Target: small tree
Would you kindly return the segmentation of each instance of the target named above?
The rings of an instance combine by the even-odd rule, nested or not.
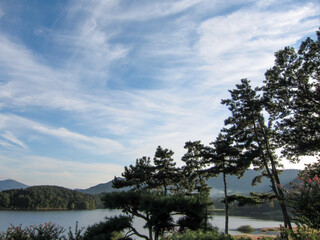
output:
[[[225,234],[228,234],[229,224],[229,209],[227,183],[226,175],[235,175],[242,176],[245,171],[250,165],[251,161],[246,161],[246,159],[241,157],[241,151],[233,146],[234,143],[232,138],[228,134],[228,130],[224,129],[217,138],[215,142],[211,143],[213,146],[213,148],[207,147],[207,152],[205,155],[207,159],[207,162],[214,166],[206,170],[212,176],[216,176],[222,174],[224,185],[224,191],[225,199],[224,197],[225,209]]]
[[[153,177],[155,173],[155,168],[151,163],[150,157],[148,157],[144,156],[144,157],[137,159],[135,165],[131,165],[128,167],[126,166],[124,171],[122,174],[123,178],[119,178],[115,177],[112,183],[113,187],[118,189],[123,188],[130,188],[134,190],[149,189],[153,189],[156,185],[154,182]]]
[[[129,226],[129,235],[133,234],[138,236],[147,240],[158,240],[161,235],[167,230],[178,225],[181,229],[185,227],[196,229],[203,227],[206,219],[206,211],[208,203],[208,197],[204,198],[198,194],[186,195],[187,191],[181,183],[182,175],[182,171],[175,167],[175,163],[172,158],[173,154],[172,150],[164,149],[159,146],[155,153],[153,164],[151,163],[150,158],[144,157],[136,160],[136,165],[131,165],[125,168],[122,178],[115,178],[112,185],[116,188],[130,187],[129,191],[106,193],[104,199],[105,208],[114,209],[121,209],[121,211],[132,219],[136,217],[143,219],[145,223],[144,227],[148,229],[148,235],[140,234],[133,226]],[[173,215],[183,215],[175,224]]]
[[[193,195],[197,196],[199,203],[204,206],[203,212],[199,209],[189,209],[188,214],[184,219],[185,223],[179,222],[183,225],[191,229],[198,229],[190,226],[190,224],[201,223],[201,218],[206,217],[201,227],[206,230],[208,226],[208,212],[207,207],[213,203],[209,203],[210,188],[206,181],[210,176],[206,169],[209,164],[205,153],[207,150],[205,146],[199,141],[192,142],[186,142],[184,147],[187,151],[182,158],[182,161],[186,163],[182,168],[181,178],[182,184],[184,187],[187,195]],[[189,221],[189,225],[187,224]]]
[[[190,141],[186,142],[184,147],[187,151],[182,158],[182,161],[186,164],[182,168],[182,174],[184,187],[188,194],[192,194],[195,190],[199,193],[204,195],[209,194],[209,188],[206,181],[209,177],[208,171],[204,171],[208,165],[208,162],[204,155],[205,147],[200,141],[196,141],[192,142]]]
[[[153,176],[152,177],[153,180],[158,189],[158,190],[162,191],[163,189],[164,194],[167,195],[169,190],[174,191],[178,189],[178,187],[177,186],[174,190],[172,187],[178,183],[180,182],[179,179],[178,169],[175,167],[176,163],[175,163],[173,158],[172,157],[174,153],[173,151],[168,149],[164,149],[160,146],[158,146],[155,153],[154,160],[153,158],[154,163],[154,167],[155,171]]]

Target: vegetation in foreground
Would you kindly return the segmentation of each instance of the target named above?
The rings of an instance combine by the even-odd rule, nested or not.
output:
[[[33,225],[22,229],[21,226],[12,226],[8,228],[6,232],[0,233],[0,240],[130,240],[131,238],[126,236],[122,231],[116,231],[123,228],[118,218],[113,222],[121,225],[116,226],[109,223],[103,222],[94,225],[86,229],[82,228],[78,228],[77,223],[74,232],[70,228],[66,235],[66,231],[63,227],[50,223],[41,224],[37,226]],[[192,230],[188,229],[184,231],[180,231],[174,228],[164,234],[161,238],[161,240],[308,240],[320,240],[320,232],[314,229],[312,229],[306,226],[300,226],[293,231],[281,227],[280,232],[277,236],[273,235],[268,236],[266,235],[250,235],[246,234],[235,236],[227,235],[221,232],[216,228],[209,230]],[[105,233],[101,233],[102,229]]]

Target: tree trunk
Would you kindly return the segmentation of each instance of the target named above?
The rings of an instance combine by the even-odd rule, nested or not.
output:
[[[153,236],[152,227],[150,227],[148,228],[149,232],[149,236],[150,240],[153,240]]]
[[[279,202],[282,211],[285,228],[290,228],[288,229],[292,230],[291,222],[286,207],[283,202],[284,198],[284,195],[282,189],[281,190],[280,179],[278,173],[269,143],[270,142],[268,137],[266,133],[266,129],[263,127],[264,125],[261,121],[261,119],[258,119],[261,132],[263,133],[263,140],[261,141],[259,140],[258,135],[256,130],[256,126],[254,123],[254,126],[256,137],[258,144],[260,147],[264,145],[267,152],[267,156],[266,157],[264,153],[262,153],[262,157],[267,173],[272,185],[272,188]],[[271,171],[269,168],[268,163],[269,162],[265,159],[268,158],[271,164]]]
[[[228,198],[227,188],[227,184],[225,170],[223,173],[224,188],[225,200],[225,234],[228,234],[229,222],[229,206],[227,196]]]

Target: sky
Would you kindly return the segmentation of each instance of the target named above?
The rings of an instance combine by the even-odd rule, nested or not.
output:
[[[184,142],[200,140],[205,144],[214,141],[229,115],[227,108],[220,104],[221,99],[229,98],[228,89],[233,89],[242,78],[249,78],[254,86],[262,85],[265,71],[273,66],[275,52],[287,46],[298,47],[300,43],[308,37],[314,38],[320,23],[320,7],[319,0],[159,0],[126,1],[122,0],[0,0],[0,180],[13,179],[29,185],[58,185],[70,188],[85,188],[111,180],[123,172],[124,167],[134,163],[136,159],[145,156],[153,157],[157,146],[174,150],[177,163],[185,152]],[[293,168],[302,168],[302,163]]]

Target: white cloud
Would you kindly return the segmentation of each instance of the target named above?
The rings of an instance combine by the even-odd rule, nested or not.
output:
[[[85,149],[93,154],[98,155],[104,155],[108,154],[122,151],[124,147],[120,143],[105,137],[104,138],[93,136],[88,136],[75,132],[69,130],[64,128],[56,128],[48,127],[40,123],[21,117],[12,114],[8,115],[0,114],[0,116],[2,119],[2,123],[0,129],[14,129],[21,132],[21,134],[26,134],[27,132],[35,134],[39,134],[40,133],[45,135],[50,136],[56,137],[59,141],[64,142],[79,149]],[[10,135],[8,131],[1,135],[1,136],[7,139],[10,139],[10,141],[25,147],[27,147],[14,136]]]
[[[202,0],[182,0],[171,2],[173,1],[163,1],[153,2],[147,1],[133,2],[129,4],[125,1],[105,1],[102,0],[93,2],[90,6],[91,12],[93,16],[102,21],[109,23],[113,21],[145,21],[160,18],[166,17],[171,15],[180,13],[202,2]],[[77,11],[82,10],[81,8],[73,8],[73,13]]]
[[[42,125],[34,125],[32,129],[44,134],[57,137],[61,141],[66,141],[71,144],[81,149],[82,148],[86,149],[90,151],[94,154],[103,154],[101,155],[108,154],[114,152],[119,152],[123,150],[123,146],[119,143],[110,139],[106,138],[94,137],[90,137],[77,133],[68,130],[64,128],[60,128],[56,129],[46,127]]]
[[[237,75],[242,74],[241,78],[253,76],[256,81],[258,77],[257,72],[262,77],[261,73],[273,64],[273,53],[287,45],[293,45],[303,37],[315,31],[319,23],[318,19],[309,18],[317,15],[320,9],[319,7],[312,4],[308,4],[302,7],[292,7],[289,11],[257,9],[255,7],[238,10],[228,15],[214,17],[202,22],[199,31],[200,38],[197,45],[199,56],[207,63],[202,68],[208,71],[211,75],[225,82],[234,80],[234,72]],[[228,75],[233,76],[233,79],[228,80]],[[261,82],[261,77],[258,82]]]
[[[4,133],[0,134],[0,136],[14,144],[26,149],[27,148],[29,148],[21,141],[12,133],[8,131],[4,131]]]

